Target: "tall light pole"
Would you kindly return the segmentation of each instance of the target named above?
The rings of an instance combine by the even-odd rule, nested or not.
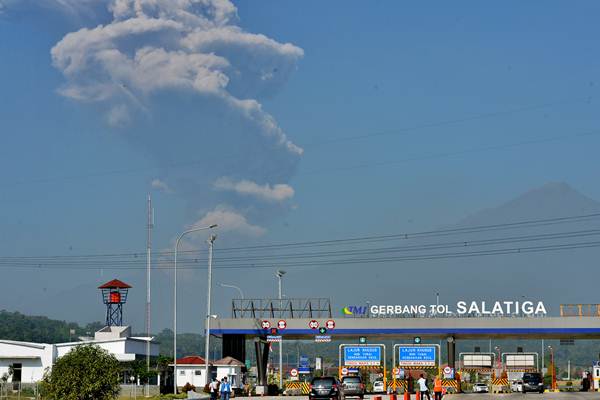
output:
[[[244,296],[243,292],[240,287],[234,285],[222,283],[219,283],[219,286],[224,287],[236,289],[239,292],[241,300],[242,299],[244,299]]]
[[[552,381],[552,389],[553,391],[556,390],[556,371],[554,357],[554,353],[553,348],[552,346],[548,346],[549,352],[550,350],[551,361],[552,375],[551,373]]]
[[[285,275],[286,271],[281,270],[277,270],[276,275],[278,279],[278,296],[280,305],[279,308],[281,314],[282,307],[282,277]],[[283,367],[282,369],[283,359],[282,355],[283,347],[282,339],[279,346],[279,388],[282,389],[283,385]]]
[[[210,339],[210,321],[212,317],[211,312],[211,300],[212,278],[213,243],[216,239],[216,235],[211,235],[208,240],[209,248],[208,262],[207,303],[206,327],[205,340],[205,379],[206,383],[209,383],[209,361],[210,355],[209,351]]]
[[[150,349],[151,327],[151,260],[152,238],[152,230],[154,227],[154,211],[152,204],[151,196],[148,195],[147,205],[148,209],[147,222],[147,263],[146,286],[147,291],[146,296],[146,337],[147,335],[146,344],[146,371],[149,377],[150,367]],[[147,378],[144,389],[145,393],[145,397],[149,397],[149,378]]]
[[[174,327],[173,352],[174,360],[174,377],[173,388],[174,394],[177,394],[177,326],[177,257],[179,244],[183,236],[194,232],[216,228],[219,225],[214,224],[204,227],[192,228],[181,233],[178,237],[176,241],[174,255],[174,307],[173,311]]]
[[[498,352],[497,367],[498,370],[501,370],[501,357],[500,350],[501,350],[499,346],[496,346],[495,349]]]

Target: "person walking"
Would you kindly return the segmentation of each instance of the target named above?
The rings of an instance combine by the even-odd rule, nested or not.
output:
[[[221,400],[229,400],[231,391],[231,386],[227,379],[227,377],[223,378],[222,383],[220,389],[221,396]]]
[[[217,400],[219,387],[219,384],[216,378],[213,377],[211,382],[209,384],[209,388],[210,396],[211,400]]]
[[[417,382],[419,386],[420,396],[421,396],[421,400],[423,400],[425,396],[426,396],[428,400],[431,400],[429,389],[427,385],[427,381],[422,373],[421,375],[420,373],[420,377]]]
[[[434,381],[434,400],[441,400],[442,398],[442,393],[443,389],[442,384],[442,380],[440,376],[436,376],[436,377]]]

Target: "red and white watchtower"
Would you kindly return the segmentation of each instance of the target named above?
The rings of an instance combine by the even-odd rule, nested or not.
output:
[[[127,298],[128,290],[131,286],[117,279],[114,279],[98,287],[101,291],[104,304],[107,306],[106,319],[106,326],[123,326],[123,306],[126,302]]]

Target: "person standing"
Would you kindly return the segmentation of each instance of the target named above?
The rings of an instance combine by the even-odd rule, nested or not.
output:
[[[423,374],[420,374],[420,377],[417,382],[419,386],[420,396],[421,394],[421,400],[423,400],[425,396],[426,396],[428,400],[432,400],[429,393],[429,389],[427,385],[427,382]]]
[[[221,396],[221,400],[229,400],[230,395],[231,391],[231,386],[227,379],[227,377],[223,378],[222,383],[220,389]]]
[[[209,388],[210,396],[211,400],[217,400],[218,394],[219,385],[216,378],[213,377],[211,382],[209,384]]]
[[[434,400],[441,400],[442,398],[442,392],[443,390],[441,377],[439,375],[435,377],[434,384]]]

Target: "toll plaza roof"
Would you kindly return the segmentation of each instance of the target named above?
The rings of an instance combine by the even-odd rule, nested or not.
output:
[[[286,321],[278,326],[286,326],[275,333],[290,339],[309,339],[317,335],[331,335],[332,339],[355,339],[360,336],[388,338],[411,338],[416,335],[426,337],[445,338],[450,336],[459,339],[509,338],[600,339],[600,317],[428,317],[406,318],[371,318],[290,318],[286,319],[272,318],[257,319],[251,318],[226,318],[213,320],[211,324],[211,333],[217,335],[241,334],[249,336],[266,336],[272,334],[271,329],[277,328],[280,321]],[[335,326],[323,333],[318,328],[328,326]]]

